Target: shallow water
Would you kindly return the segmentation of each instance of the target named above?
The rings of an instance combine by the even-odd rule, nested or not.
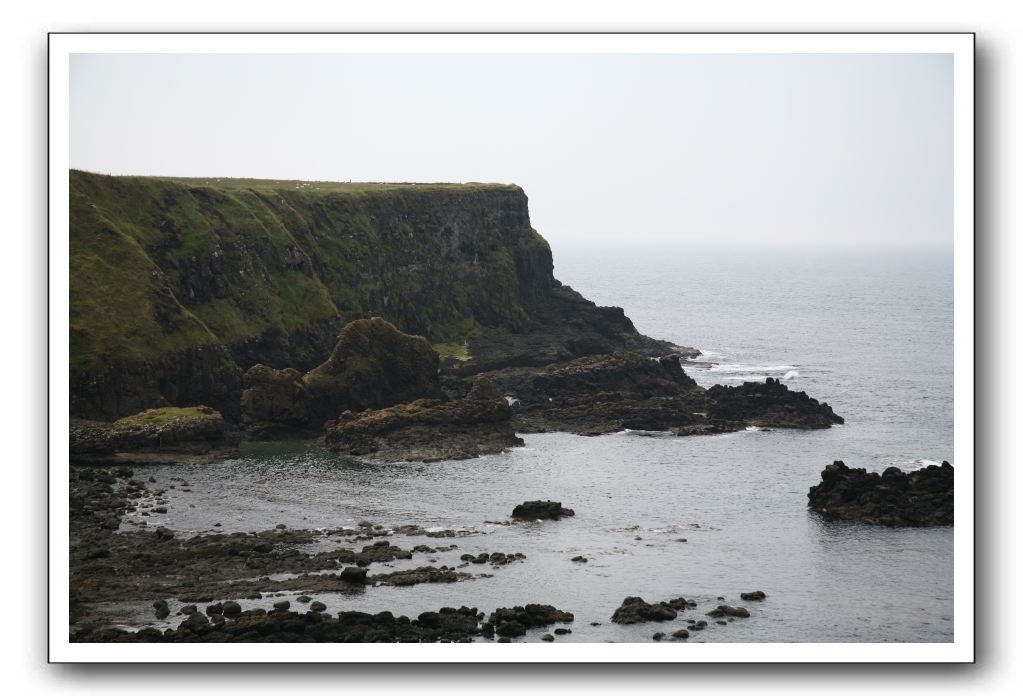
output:
[[[926,641],[952,640],[952,529],[888,529],[826,522],[806,510],[806,491],[832,459],[879,471],[893,463],[907,469],[952,457],[951,258],[942,256],[768,257],[570,250],[558,253],[558,276],[598,303],[623,305],[641,332],[704,349],[711,363],[687,368],[703,385],[774,376],[831,404],[848,424],[825,431],[755,431],[685,438],[627,432],[594,438],[560,434],[526,435],[526,446],[505,454],[455,462],[382,464],[282,444],[249,445],[238,459],[203,466],[139,467],[137,475],[154,476],[162,486],[184,477],[191,491],[167,490],[168,512],[158,522],[181,532],[256,531],[282,523],[294,528],[350,526],[360,521],[477,530],[481,534],[454,539],[392,538],[398,546],[458,544],[458,550],[391,564],[396,569],[428,563],[458,565],[461,553],[523,552],[528,560],[501,567],[471,565],[462,570],[493,575],[456,584],[371,588],[346,595],[316,595],[332,611],[352,609],[414,614],[448,605],[476,606],[486,610],[530,602],[548,603],[576,614],[571,633],[558,641],[648,641],[654,632],[676,630],[724,600],[748,606],[753,616],[692,633],[691,641]],[[700,603],[671,623],[621,626],[610,623],[611,612],[630,594],[652,601],[684,596]],[[536,498],[560,500],[578,514],[558,521],[503,525],[515,503]],[[765,590],[767,601],[742,603],[739,592]],[[147,615],[142,605],[125,607],[140,620]],[[572,563],[575,555],[587,556],[588,564]]]

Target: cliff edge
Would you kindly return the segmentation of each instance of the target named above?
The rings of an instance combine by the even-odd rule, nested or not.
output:
[[[424,336],[445,358],[445,369],[454,374],[534,366],[625,349],[661,355],[677,348],[640,335],[620,308],[598,307],[555,279],[550,246],[530,225],[527,196],[519,186],[492,184],[346,184],[313,182],[108,176],[70,171],[70,391],[72,416],[111,420],[149,408],[207,404],[237,422],[244,372],[256,365],[309,371],[330,354],[342,326],[355,319],[381,316],[405,333]]]

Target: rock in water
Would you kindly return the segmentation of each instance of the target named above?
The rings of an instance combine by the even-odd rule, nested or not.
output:
[[[924,527],[954,524],[954,468],[946,461],[940,466],[933,465],[908,473],[891,466],[881,475],[861,469],[850,469],[841,461],[835,461],[821,472],[822,483],[810,488],[808,495],[808,505],[812,509],[831,519],[856,521],[875,525]]]
[[[575,516],[574,510],[562,506],[561,502],[547,500],[547,501],[534,500],[525,502],[516,506],[512,512],[512,518],[525,520],[550,519],[556,520],[563,516]]]
[[[761,427],[776,427],[806,429],[821,429],[844,423],[844,419],[836,414],[828,404],[819,402],[803,392],[792,391],[777,379],[768,377],[764,382],[745,382],[741,385],[733,386],[714,385],[706,391],[713,402],[707,414],[711,419]]]
[[[380,410],[368,410],[358,414],[346,410],[337,421],[327,422],[325,442],[330,449],[357,455],[368,455],[387,460],[415,460],[462,459],[501,451],[522,444],[522,440],[516,436],[510,425],[511,409],[504,397],[485,375],[477,375],[469,392],[464,398],[448,401],[437,399],[422,399]]]
[[[234,445],[225,441],[226,430],[224,419],[220,413],[205,405],[185,407],[167,407],[146,410],[111,423],[73,420],[70,427],[70,452],[72,460],[88,463],[103,463],[105,458],[120,452],[139,452],[204,453]]]
[[[644,623],[650,621],[663,621],[672,620],[677,617],[677,610],[665,602],[650,604],[639,597],[627,597],[619,608],[615,610],[611,620],[615,623],[626,624]]]
[[[366,577],[368,572],[366,568],[352,567],[345,567],[341,572],[339,577],[342,581],[358,584],[366,584]]]
[[[766,599],[766,594],[762,591],[756,590],[758,591],[740,593],[741,599],[748,601],[758,601]]]

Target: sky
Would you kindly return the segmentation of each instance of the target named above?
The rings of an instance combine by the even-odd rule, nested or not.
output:
[[[241,177],[335,181],[481,181],[519,184],[529,197],[532,225],[552,243],[627,244],[651,249],[679,245],[717,249],[866,248],[951,249],[953,221],[953,57],[945,54],[401,55],[325,55],[75,54],[71,60],[71,167],[108,174]]]

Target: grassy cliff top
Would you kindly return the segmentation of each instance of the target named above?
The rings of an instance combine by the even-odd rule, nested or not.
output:
[[[466,192],[490,190],[521,191],[520,186],[512,184],[471,182],[459,183],[429,182],[339,182],[213,177],[125,176],[117,176],[112,178],[146,180],[176,183],[191,187],[201,187],[225,190],[243,190],[266,191],[292,190],[319,193],[341,193],[362,194],[405,190]],[[72,169],[71,173],[91,173]],[[99,174],[92,174],[96,176],[108,176]]]

